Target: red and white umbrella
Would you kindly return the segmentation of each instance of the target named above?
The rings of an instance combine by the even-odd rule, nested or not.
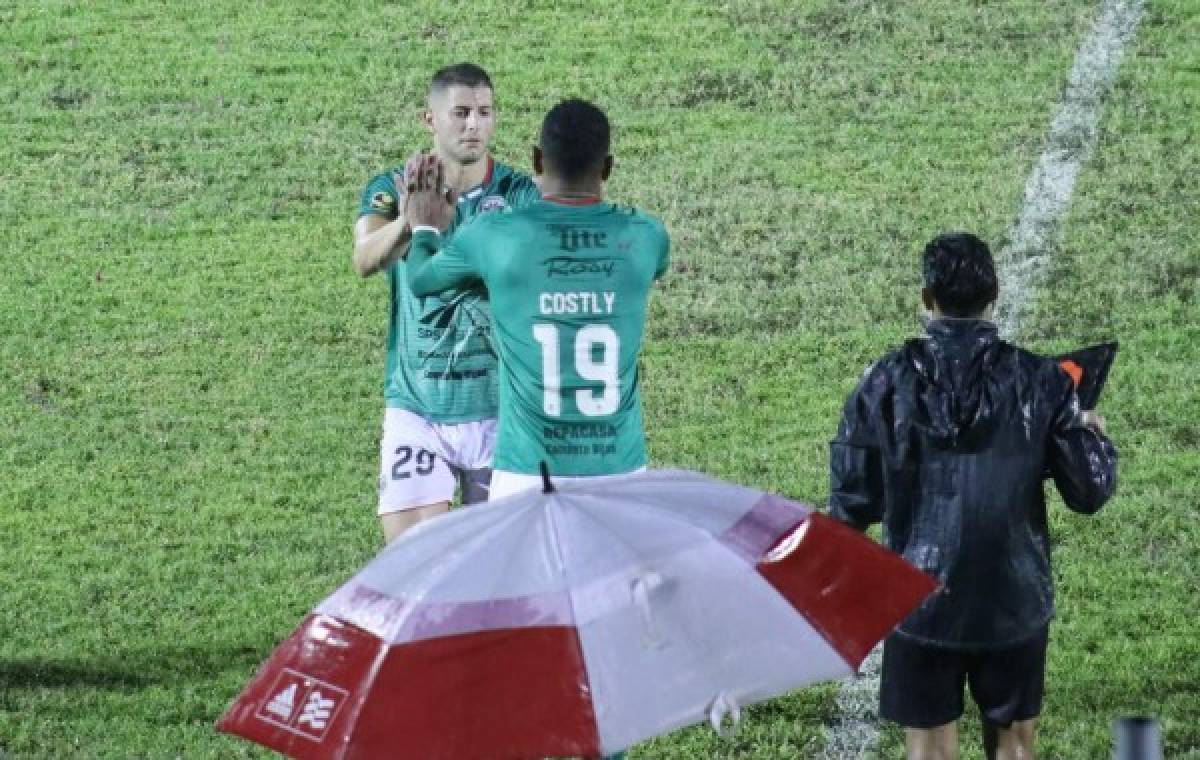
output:
[[[455,760],[601,756],[705,718],[717,723],[745,706],[815,682],[853,674],[869,651],[935,588],[935,581],[867,538],[793,501],[685,471],[650,471],[628,476],[562,483],[551,494],[533,490],[422,524],[393,543],[355,577],[317,607],[264,664],[217,726],[296,758]]]

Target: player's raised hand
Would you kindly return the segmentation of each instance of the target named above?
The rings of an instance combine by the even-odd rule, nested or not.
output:
[[[440,160],[435,155],[422,155],[419,159],[409,182],[410,190],[408,194],[405,212],[410,227],[425,226],[433,226],[440,230],[446,230],[454,219],[457,195],[454,190],[446,187],[444,181],[444,169]],[[405,174],[409,174],[407,165]]]
[[[426,158],[427,154],[423,151],[419,151],[408,158],[406,162],[402,173],[398,181],[397,187],[400,192],[407,194],[414,192],[416,189],[416,177],[421,167],[422,161]]]
[[[408,158],[402,170],[392,172],[392,178],[399,198],[398,211],[398,216],[407,219],[407,208],[409,195],[415,190],[416,175],[426,154],[424,151],[419,151]]]

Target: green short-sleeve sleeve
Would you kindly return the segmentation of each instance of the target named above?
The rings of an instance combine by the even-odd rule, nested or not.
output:
[[[384,172],[374,177],[369,181],[360,198],[359,216],[368,215],[378,215],[393,219],[398,218],[399,196],[394,180],[393,172]]]

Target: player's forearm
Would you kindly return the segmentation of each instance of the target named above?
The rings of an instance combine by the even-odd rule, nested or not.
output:
[[[409,287],[416,296],[429,296],[443,291],[459,284],[438,271],[433,258],[441,247],[441,237],[438,233],[428,230],[418,230],[411,238],[408,256],[407,276]]]
[[[861,531],[865,531],[869,525],[881,521],[883,516],[882,506],[885,501],[877,456],[867,449],[842,443],[836,440],[831,445],[830,461],[831,489],[829,500],[829,509],[831,516]]]
[[[404,217],[400,217],[372,232],[356,239],[352,260],[355,271],[362,277],[367,277],[385,269],[397,259],[403,257],[407,243],[411,237],[411,232]]]

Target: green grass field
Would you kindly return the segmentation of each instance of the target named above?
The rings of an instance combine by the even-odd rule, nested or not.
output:
[[[1077,48],[1096,12],[1096,0],[810,0],[408,3],[164,2],[0,2],[0,248],[6,253],[0,307],[0,758],[236,758],[268,755],[211,727],[274,644],[381,547],[374,507],[387,291],[380,280],[359,281],[348,266],[357,197],[367,178],[427,143],[416,119],[428,76],[438,65],[469,58],[492,70],[502,113],[495,153],[523,167],[541,115],[558,98],[575,94],[602,103],[615,123],[618,166],[609,195],[659,213],[674,234],[674,269],[654,300],[645,355],[645,402],[653,463],[696,469],[819,504],[826,498],[827,449],[842,400],[867,362],[917,329],[918,250],[938,230],[968,228],[1003,247]],[[1106,109],[1100,137],[1020,336],[1031,348],[1050,351],[1116,336],[1124,345],[1102,407],[1122,454],[1120,494],[1094,520],[1054,511],[1060,616],[1053,630],[1040,749],[1046,758],[1107,758],[1111,720],[1129,712],[1159,715],[1168,758],[1200,758],[1200,524],[1196,520],[1200,473],[1200,7],[1191,0],[1151,0]],[[633,759],[810,757],[822,749],[836,685],[819,686],[753,709],[731,741],[696,728],[635,749]],[[900,757],[900,732],[886,728],[877,755]],[[969,716],[964,757],[982,757]]]

